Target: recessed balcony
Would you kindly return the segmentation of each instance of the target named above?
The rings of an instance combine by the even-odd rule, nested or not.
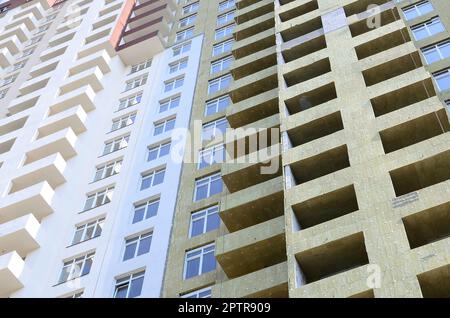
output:
[[[334,82],[332,82],[325,85],[300,93],[293,97],[289,98],[285,100],[285,104],[288,110],[290,115],[292,115],[312,108],[333,100],[337,99],[337,94]]]
[[[424,298],[450,298],[450,264],[449,264],[434,269],[418,275],[417,276],[422,293]]]
[[[50,116],[55,114],[66,110],[73,107],[79,106],[83,107],[83,108],[86,113],[95,109],[94,99],[96,94],[93,88],[89,85],[87,85],[71,91],[66,94],[58,96],[53,104],[50,105]]]
[[[86,131],[87,129],[85,125],[85,122],[87,118],[87,114],[81,106],[73,107],[49,117],[48,117],[42,121],[40,126],[38,129],[38,134],[37,139],[39,139],[47,136],[69,127],[78,135]]]
[[[323,28],[322,21],[320,17],[316,17],[303,23],[292,26],[291,26],[283,31],[280,32],[282,38],[284,42],[287,42],[292,40],[306,35],[315,31],[319,30]]]
[[[4,69],[8,68],[9,66],[13,65],[14,61],[14,58],[8,48],[5,47],[0,49],[0,67],[2,67]]]
[[[99,67],[96,67],[89,69],[77,74],[68,77],[63,83],[60,87],[60,96],[76,90],[87,86],[91,88],[95,93],[103,89],[102,78],[103,80],[103,74]]]

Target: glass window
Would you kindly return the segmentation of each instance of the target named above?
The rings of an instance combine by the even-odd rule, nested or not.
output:
[[[216,206],[211,207],[191,214],[191,218],[189,236],[194,237],[208,232],[219,228],[220,225],[219,208],[216,204]]]
[[[231,74],[227,74],[225,75],[215,79],[208,82],[208,94],[213,94],[219,91],[227,88],[230,86],[232,78]]]
[[[211,287],[207,287],[187,294],[181,295],[181,298],[211,298],[212,294],[212,290]]]
[[[93,182],[107,178],[116,174],[120,173],[121,168],[122,164],[122,160],[119,160],[106,164],[97,167],[96,171]]]
[[[138,64],[133,65],[131,68],[131,74],[135,73],[148,68],[150,67],[152,63],[152,59],[148,59],[148,60]]]
[[[138,93],[123,99],[121,99],[119,104],[118,111],[122,110],[140,103],[142,99],[142,92],[140,92]]]
[[[218,136],[225,136],[228,125],[226,118],[223,118],[204,124],[202,128],[202,141],[206,141],[215,139]]]
[[[150,251],[151,242],[152,238],[152,233],[148,232],[125,240],[125,249],[123,259],[123,261],[125,261],[147,253]]]
[[[126,136],[119,137],[111,141],[106,142],[104,147],[103,154],[101,155],[106,155],[110,153],[114,152],[127,147],[129,141],[130,135],[126,135]]]
[[[427,63],[427,64],[431,64],[440,60],[450,57],[450,40],[446,40],[446,41],[421,49],[424,56]]]
[[[234,60],[232,56],[228,56],[216,61],[211,64],[211,68],[210,73],[213,74],[224,71],[230,67],[233,61]]]
[[[405,15],[406,20],[411,20],[415,18],[426,14],[433,11],[434,9],[432,5],[427,1],[423,1],[419,3],[409,7],[403,9],[404,17]]]
[[[155,123],[154,126],[154,136],[160,135],[161,134],[172,130],[175,126],[175,118],[172,118],[159,123]]]
[[[147,157],[147,161],[152,161],[167,155],[170,153],[171,144],[170,140],[169,142],[162,143],[155,146],[149,148]]]
[[[230,52],[234,43],[234,40],[232,39],[225,41],[214,45],[213,48],[213,56],[217,56],[224,53],[229,52]]]
[[[187,67],[188,63],[188,59],[186,58],[172,63],[169,66],[169,73],[171,74],[184,69]]]
[[[159,109],[159,113],[161,113],[171,109],[173,109],[179,106],[180,104],[180,96],[175,96],[177,97],[172,97],[166,100],[160,102]]]
[[[450,68],[443,71],[432,74],[438,87],[439,91],[444,91],[450,89]]]
[[[114,187],[109,187],[107,188],[99,191],[92,194],[88,195],[83,210],[86,211],[94,208],[108,203],[111,202],[114,190]]]
[[[231,35],[233,34],[235,26],[234,24],[230,25],[229,25],[216,30],[215,33],[215,40],[218,40]]]
[[[165,168],[157,170],[155,170],[148,173],[142,176],[142,178],[140,190],[144,190],[149,188],[160,184],[163,183],[165,174]]]
[[[219,5],[219,12],[221,12],[231,8],[234,8],[235,6],[235,0],[225,0],[227,1],[220,2]]]
[[[184,77],[182,77],[168,81],[164,83],[164,92],[168,92],[174,89],[181,87],[184,83]]]
[[[145,270],[134,274],[128,275],[122,278],[116,280],[115,290],[114,294],[114,298],[132,298],[137,297],[141,295],[142,289],[145,274]]]
[[[412,27],[412,31],[416,40],[421,40],[438,33],[445,31],[445,29],[442,23],[441,22],[439,17],[436,17],[432,19],[416,26]]]
[[[197,168],[202,169],[217,163],[221,163],[225,162],[226,154],[224,146],[221,144],[213,146],[204,149],[199,152],[199,160]]]
[[[191,48],[191,42],[186,42],[188,43],[184,43],[173,48],[173,55],[174,57],[179,55],[182,54],[189,52]]]
[[[215,173],[215,174],[201,178],[196,180],[195,185],[194,201],[198,201],[212,196],[222,192],[223,186],[221,177],[220,173]]]
[[[224,110],[230,105],[231,101],[230,97],[227,95],[225,95],[206,102],[205,111],[205,116],[207,116],[215,114]]]
[[[134,209],[133,224],[152,217],[157,215],[160,199],[158,198],[159,199],[148,201],[143,204],[135,205]]]
[[[73,259],[64,262],[62,270],[59,278],[58,283],[63,283],[67,281],[89,274],[92,265],[93,259],[95,253],[89,253]]]
[[[214,244],[210,244],[187,252],[185,258],[184,275],[184,279],[188,279],[215,270],[216,266],[216,260],[214,255],[215,249]]]
[[[115,131],[131,125],[134,124],[136,117],[136,113],[132,113],[116,119],[114,119],[112,124],[111,131]]]
[[[80,243],[96,237],[100,236],[102,232],[105,220],[105,218],[101,218],[96,220],[76,227],[75,233],[72,241],[72,245]]]

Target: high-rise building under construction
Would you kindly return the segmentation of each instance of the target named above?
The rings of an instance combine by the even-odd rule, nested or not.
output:
[[[176,297],[195,298],[218,297],[450,297],[450,2],[444,0],[157,0],[0,0],[0,297]]]

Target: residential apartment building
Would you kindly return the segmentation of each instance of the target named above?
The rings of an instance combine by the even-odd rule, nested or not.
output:
[[[450,70],[450,6],[446,0],[124,0],[0,1],[0,297],[195,297],[450,297],[450,142],[449,138]]]
[[[227,120],[218,126],[244,130],[233,140],[225,139],[224,145],[228,155],[238,163],[214,157],[205,164],[185,164],[182,175],[180,198],[177,206],[163,296],[170,297],[440,297],[450,295],[450,256],[449,125],[448,115],[450,51],[450,5],[448,1],[326,0],[237,0],[233,1],[200,1],[194,34],[204,33],[205,40],[192,117],[207,124]],[[232,76],[220,90],[210,90],[212,83]],[[234,29],[227,37],[218,36],[225,27]],[[280,167],[269,173],[263,171],[268,165]],[[215,72],[217,64],[228,64],[226,69]],[[238,153],[240,141],[248,142]],[[199,151],[212,148],[210,141]],[[221,24],[229,16],[235,20]]]

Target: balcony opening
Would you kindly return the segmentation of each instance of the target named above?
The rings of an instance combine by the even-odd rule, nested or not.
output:
[[[363,71],[363,75],[365,82],[367,86],[371,86],[395,77],[416,69],[422,67],[422,63],[418,52],[414,52],[414,53],[403,56],[374,67],[370,69]]]
[[[263,70],[273,66],[277,65],[277,59],[275,51],[275,46],[272,51],[274,53],[261,57],[256,57],[252,60],[247,63],[237,67],[234,65],[232,70],[231,70],[234,80],[238,80],[242,78]]]
[[[276,45],[275,36],[272,32],[265,37],[254,41],[249,41],[246,45],[242,46],[240,46],[232,51],[233,55],[236,60],[240,59],[252,54],[263,50]],[[240,42],[236,42],[239,44],[240,44]]]
[[[432,243],[436,241],[441,240],[450,236],[450,202],[447,203],[407,216],[402,219],[411,249]]]
[[[372,108],[376,117],[378,117],[419,102],[427,99],[436,95],[431,79],[426,79],[426,80],[415,83],[398,89],[377,97],[371,99]]]
[[[300,37],[312,32],[319,30],[323,27],[321,18],[317,17],[301,24],[293,26],[289,29],[285,30],[280,33],[284,42],[286,42]]]
[[[318,4],[317,0],[313,0],[302,5],[296,6],[293,8],[287,11],[282,12],[279,16],[280,16],[281,21],[284,22],[303,15],[318,9]]]
[[[334,133],[344,129],[344,128],[340,111],[336,112],[328,115],[311,121],[303,125],[294,128],[287,131],[288,135],[293,147],[295,147],[309,142]]]
[[[301,83],[320,76],[325,74],[331,72],[331,67],[329,59],[326,58],[307,65],[285,74],[284,73],[284,78],[286,83],[288,87]]]
[[[422,293],[424,298],[450,298],[450,264],[448,264],[421,274],[417,276]]]
[[[332,220],[359,210],[356,194],[353,185],[352,185],[327,193],[292,206],[293,212],[299,226],[300,230],[306,229],[326,222]]]
[[[450,178],[450,150],[449,150],[436,155],[397,169],[389,172],[394,188],[397,197],[415,191],[422,189],[447,180]]]
[[[298,185],[321,177],[349,167],[350,165],[347,148],[348,146],[344,145],[329,150],[308,158],[301,160],[290,165],[292,171],[294,176],[295,182]]]
[[[22,128],[24,127],[26,122],[28,118],[28,116],[27,116],[7,123],[1,126],[0,127],[0,136],[2,136]]]
[[[321,50],[327,47],[325,36],[321,35],[310,40],[304,42],[300,44],[287,49],[283,50],[282,54],[285,61],[287,63],[300,58]]]
[[[307,92],[302,93],[292,98],[285,101],[285,104],[288,110],[290,115],[303,111],[305,111],[309,109],[320,105],[335,99],[337,98],[336,88],[334,83],[330,83],[326,85]]]
[[[360,1],[355,1],[348,5],[344,7],[344,10],[347,17],[349,17],[355,14],[366,12],[369,6],[372,5],[381,5],[385,3],[390,2],[390,0],[358,0]]]
[[[384,130],[380,132],[380,135],[384,150],[386,154],[423,141],[434,137],[449,131],[450,127],[448,119],[445,110],[443,109],[438,112],[434,112],[406,122]]]
[[[304,284],[308,284],[346,271],[369,264],[369,261],[365,245],[363,231],[331,242],[294,255],[296,259],[301,271]]]
[[[282,178],[278,177],[277,179],[273,179],[266,182],[253,188],[249,188],[223,197],[221,203],[220,216],[228,231],[232,233],[276,218],[284,215],[284,206],[283,183]]]
[[[232,100],[235,104],[241,101],[263,93],[269,91],[278,87],[278,79],[276,70],[275,66],[270,72],[266,77],[257,79],[254,81],[244,81],[245,84],[238,87],[239,83],[235,80],[234,85],[235,89],[231,91],[230,95]]]
[[[411,41],[409,34],[406,28],[395,31],[391,33],[382,36],[373,40],[364,43],[356,47],[355,48],[356,53],[359,60],[361,60],[376,54],[398,46]]]
[[[249,21],[253,19],[255,19],[261,16],[274,11],[274,4],[270,2],[264,5],[260,5],[252,10],[242,11],[237,11],[237,15],[235,19],[236,23],[238,24],[242,24]],[[240,12],[244,12],[243,14],[239,14]]]
[[[234,36],[237,41],[241,41],[245,39],[267,30],[274,27],[275,25],[275,20],[272,18],[268,19],[266,19],[262,21],[255,21],[255,23],[250,26],[243,29],[240,29],[236,30]]]
[[[371,26],[371,25],[372,24],[368,23],[368,19],[363,19],[359,21],[354,23],[349,26],[352,36],[355,37],[371,31],[394,22],[400,19],[400,17],[398,14],[397,10],[387,10],[380,13],[379,16],[380,21],[380,25],[376,27]]]
[[[15,138],[1,143],[0,144],[0,154],[3,154],[11,150],[11,149],[14,144],[16,139]]]
[[[249,6],[258,2],[260,0],[240,0],[242,1],[237,1],[236,3],[236,7],[240,10],[244,9],[244,8]]]
[[[288,285],[287,283],[283,283],[285,284],[278,285],[268,289],[246,296],[248,298],[259,298],[257,299],[264,298],[289,298]]]

